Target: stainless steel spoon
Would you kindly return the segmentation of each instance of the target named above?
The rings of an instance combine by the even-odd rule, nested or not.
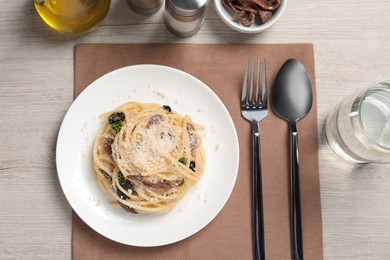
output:
[[[303,260],[302,228],[301,203],[300,186],[299,162],[298,153],[298,134],[296,125],[297,121],[306,116],[312,107],[312,87],[304,66],[297,59],[289,59],[283,64],[276,77],[272,95],[272,102],[273,108],[278,116],[288,121],[290,125],[291,135],[291,198],[291,224],[292,246],[292,255],[294,260]]]

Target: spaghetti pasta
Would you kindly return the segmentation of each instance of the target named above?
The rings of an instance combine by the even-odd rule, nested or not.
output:
[[[193,122],[188,115],[183,117],[168,106],[163,106],[153,103],[144,104],[136,102],[128,102],[111,111],[102,115],[103,127],[96,138],[93,150],[93,166],[97,180],[101,187],[113,196],[122,208],[132,213],[165,212],[173,208],[189,189],[202,177],[205,167],[205,157],[201,137],[197,131],[202,128]]]

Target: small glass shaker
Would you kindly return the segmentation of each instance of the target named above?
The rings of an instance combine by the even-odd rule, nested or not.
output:
[[[192,36],[197,33],[200,29],[203,22],[206,9],[206,5],[209,0],[165,0],[165,19],[164,21],[167,28],[171,33],[175,35],[183,38]]]
[[[160,10],[164,3],[163,0],[127,0],[128,6],[134,11],[139,14],[144,15],[151,15],[155,13],[159,10]]]

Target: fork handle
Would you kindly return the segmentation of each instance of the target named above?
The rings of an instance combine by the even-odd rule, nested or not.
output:
[[[260,134],[258,122],[252,122],[253,136],[253,172],[252,193],[253,197],[252,202],[253,220],[254,254],[254,260],[265,260],[264,237],[264,231],[263,208],[262,180],[261,162],[260,157],[261,153],[260,138]]]
[[[296,128],[296,124],[292,124],[291,127],[291,218],[292,246],[292,250],[293,260],[303,260],[303,253],[302,230],[302,224],[301,203],[300,180],[299,166],[298,147],[298,133]]]

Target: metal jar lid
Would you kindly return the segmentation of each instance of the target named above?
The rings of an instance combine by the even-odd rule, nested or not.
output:
[[[202,15],[205,11],[208,0],[166,0],[166,8],[169,9],[179,16],[190,17]]]

